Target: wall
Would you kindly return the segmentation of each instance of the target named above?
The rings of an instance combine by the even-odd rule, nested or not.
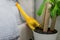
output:
[[[24,10],[29,16],[33,17],[34,11],[34,0],[23,0],[25,1],[21,0],[18,0],[20,4]]]

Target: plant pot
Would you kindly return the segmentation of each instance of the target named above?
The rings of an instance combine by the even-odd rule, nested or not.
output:
[[[55,30],[55,33],[46,33],[33,31],[34,36],[34,40],[56,40],[58,32]]]

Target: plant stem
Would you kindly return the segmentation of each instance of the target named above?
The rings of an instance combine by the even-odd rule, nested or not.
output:
[[[46,10],[45,15],[44,27],[43,32],[47,32],[48,31],[49,21],[50,16],[49,9],[49,5],[48,7],[49,3],[46,3],[46,6],[45,10],[46,8],[45,12]]]
[[[44,28],[45,16],[46,12],[46,8],[45,7],[44,13],[42,19],[42,25],[41,23],[42,27],[43,28]]]
[[[56,16],[52,18],[51,19],[51,25],[50,30],[53,31],[54,31],[56,22]]]

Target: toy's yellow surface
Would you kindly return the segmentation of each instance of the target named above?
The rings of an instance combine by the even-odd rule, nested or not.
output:
[[[40,27],[40,24],[33,18],[28,16],[22,8],[20,4],[17,2],[16,1],[16,6],[22,15],[25,19],[29,27],[33,30],[36,28],[34,27]]]

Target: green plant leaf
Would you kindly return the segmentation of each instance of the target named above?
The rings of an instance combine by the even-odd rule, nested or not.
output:
[[[56,15],[57,9],[58,9],[57,5],[55,5],[55,6],[51,12],[51,17],[57,16]]]
[[[39,17],[42,13],[44,9],[44,4],[41,4],[41,5],[38,11],[37,12],[37,13]]]
[[[58,8],[57,13],[57,14],[55,15],[60,16],[60,8],[59,10]]]
[[[60,10],[60,1],[59,2],[58,0],[57,5]]]
[[[50,0],[50,3],[52,3],[56,0]]]
[[[57,2],[58,11],[57,9],[57,14],[55,15],[60,16],[60,0]]]

